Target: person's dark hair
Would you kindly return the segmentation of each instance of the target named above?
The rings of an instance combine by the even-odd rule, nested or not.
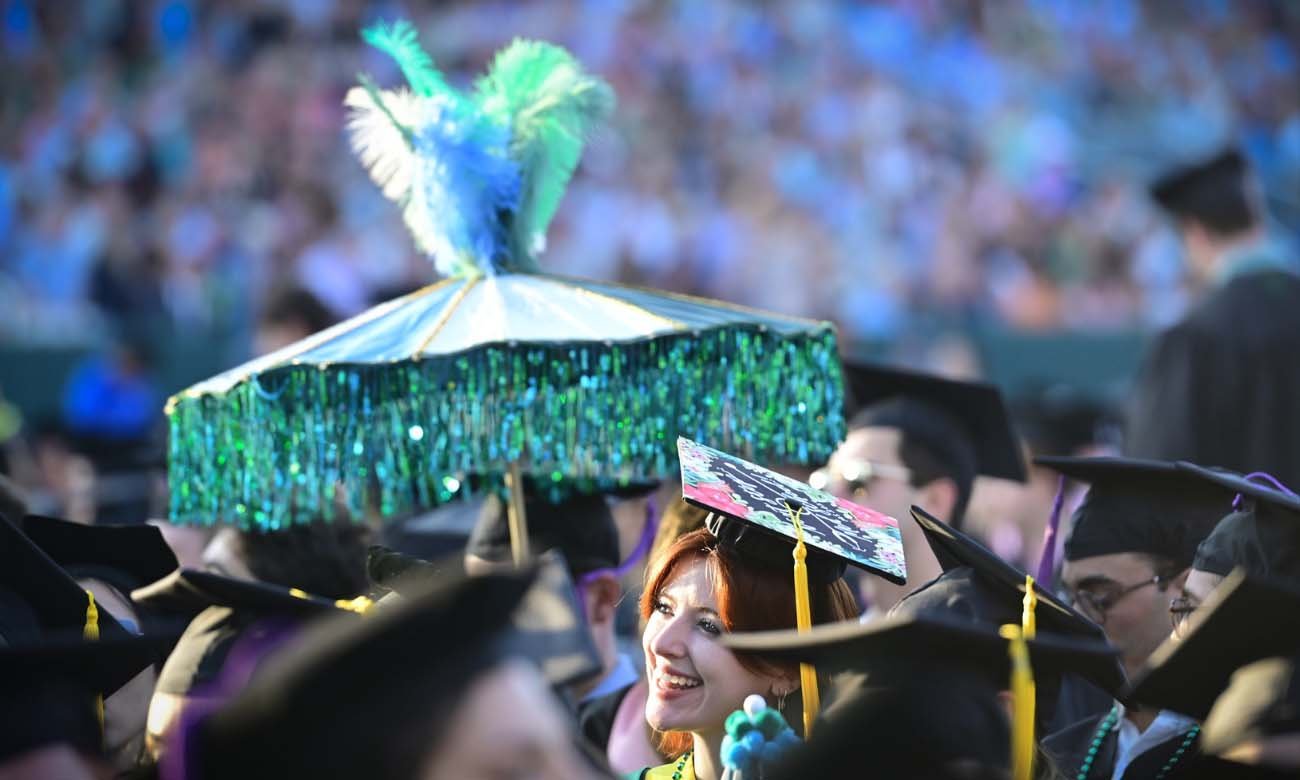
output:
[[[300,326],[309,333],[316,333],[337,323],[338,319],[333,312],[312,293],[304,289],[296,287],[288,287],[278,291],[267,301],[262,318],[263,325]]]
[[[298,588],[311,594],[333,599],[349,599],[366,592],[369,586],[366,571],[367,552],[370,542],[370,530],[367,526],[340,519],[333,522],[315,521],[269,532],[250,530],[240,532],[240,551],[252,574],[260,580],[290,588]]]
[[[1258,223],[1259,217],[1251,196],[1247,161],[1237,149],[1228,149],[1203,162],[1177,169],[1156,181],[1151,188],[1152,198],[1181,222],[1196,222],[1216,236],[1230,237],[1251,229]]]
[[[1155,575],[1161,577],[1163,581],[1167,583],[1186,570],[1186,566],[1180,566],[1178,562],[1167,556],[1152,554],[1142,553],[1141,556],[1149,562],[1153,569]]]
[[[974,471],[966,469],[947,463],[923,443],[903,430],[899,446],[899,457],[903,464],[911,473],[911,483],[913,487],[919,488],[941,478],[947,478],[953,481],[958,490],[950,518],[944,518],[955,527],[960,528],[973,490]]]

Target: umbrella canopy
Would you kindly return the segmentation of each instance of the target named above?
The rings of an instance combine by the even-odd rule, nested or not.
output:
[[[348,99],[362,118],[354,121],[354,141],[387,194],[400,202],[415,238],[452,277],[379,306],[313,336],[200,383],[169,399],[171,519],[181,523],[225,522],[267,528],[331,517],[340,506],[357,518],[370,506],[387,515],[436,504],[464,493],[470,480],[481,489],[498,489],[512,471],[559,495],[570,490],[605,490],[670,477],[677,471],[676,438],[681,434],[757,462],[805,464],[823,462],[843,436],[842,383],[834,331],[830,324],[765,313],[712,300],[540,273],[534,261],[549,214],[538,217],[527,193],[552,191],[534,167],[556,154],[521,153],[521,181],[489,189],[509,195],[488,205],[494,216],[515,214],[502,228],[466,228],[474,221],[446,216],[482,208],[483,188],[446,182],[464,149],[422,143],[452,103],[463,113],[462,99],[439,94],[440,112],[422,114],[410,93],[382,93],[369,86]],[[507,92],[530,118],[541,110],[501,83],[529,51],[549,68],[558,55],[543,45],[519,41],[504,52],[479,88],[489,109]],[[367,32],[367,39],[406,58],[405,71],[424,66],[411,49],[414,32],[399,28]],[[386,140],[399,151],[375,150],[377,114],[401,129]],[[575,65],[563,58],[569,93],[583,95],[594,89],[569,73]],[[486,133],[489,148],[516,150],[517,142]],[[521,79],[555,90],[558,75]],[[482,183],[482,161],[476,158],[466,181]],[[551,177],[566,180],[573,168],[561,166]],[[517,118],[508,123],[517,135],[526,124]],[[450,197],[468,188],[475,198]],[[551,94],[545,106],[563,102]]]

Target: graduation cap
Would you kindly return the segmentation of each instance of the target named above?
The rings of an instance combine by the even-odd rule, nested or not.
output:
[[[1225,498],[1218,513],[1222,518],[1205,537],[1195,551],[1193,568],[1222,576],[1240,566],[1253,576],[1283,579],[1300,584],[1300,497],[1258,483],[1249,476],[1180,462],[1177,468],[1221,489],[1225,495],[1237,494],[1230,506]]]
[[[1300,648],[1288,655],[1261,659],[1242,667],[1234,673],[1226,690],[1215,702],[1204,722],[1201,735],[1201,747],[1206,753],[1223,754],[1248,741],[1284,735],[1300,735],[1300,659]]]
[[[1024,753],[1032,750],[1033,704],[1022,710],[1022,700],[1033,700],[1033,677],[1045,670],[1075,670],[1088,675],[1088,668],[1105,668],[1116,663],[1116,650],[1105,643],[1039,635],[1024,640],[1018,630],[1010,634],[994,625],[977,624],[936,615],[892,615],[869,623],[845,622],[817,626],[806,632],[780,631],[725,634],[720,641],[734,652],[756,653],[768,658],[815,664],[818,669],[863,672],[867,689],[906,692],[906,698],[888,696],[886,700],[902,708],[895,716],[904,716],[915,707],[922,714],[949,711],[954,689],[984,691],[983,701],[996,703],[997,692],[1011,688],[1017,701],[1016,739],[1011,754],[1024,763],[1030,760]],[[1027,654],[1027,667],[1016,656],[1018,644]],[[917,735],[899,735],[905,743],[916,743]],[[880,712],[878,706],[872,710],[888,724],[888,711]],[[998,746],[984,745],[982,756]],[[813,735],[813,742],[822,735],[820,730]]]
[[[1214,224],[1230,199],[1244,200],[1248,166],[1247,161],[1236,147],[1225,147],[1211,155],[1173,167],[1155,180],[1150,187],[1151,196],[1161,207],[1179,218],[1191,218]]]
[[[895,609],[939,611],[944,604],[949,612],[985,623],[1000,624],[1019,621],[1024,598],[1028,591],[1026,572],[1001,558],[970,536],[946,524],[914,506],[911,511],[912,518],[920,527],[944,571],[943,575],[904,598]],[[1035,619],[1039,631],[1082,640],[1106,641],[1102,628],[1035,582],[1032,587],[1036,602]],[[1115,691],[1123,684],[1122,672],[1117,663],[1113,669],[1118,676],[1096,681],[1105,689]]]
[[[582,605],[578,602],[576,589],[562,554],[557,550],[550,550],[536,559],[537,573],[536,579],[511,619],[510,648],[538,664],[550,684],[557,687],[573,684],[597,676],[602,670],[602,663],[586,624]],[[457,560],[442,564],[425,561],[374,545],[368,555],[368,571],[374,585],[401,595],[428,589],[441,581],[447,581],[461,575]]]
[[[160,671],[156,687],[157,692],[189,696],[196,688],[216,680],[232,647],[248,631],[267,619],[298,622],[341,613],[354,615],[366,602],[333,601],[295,590],[263,582],[243,580],[191,569],[178,569],[157,582],[131,592],[132,600],[148,608],[194,616]]]
[[[845,367],[851,404],[847,414],[851,429],[872,426],[898,428],[952,468],[957,476],[969,481],[977,474],[1023,482],[1026,478],[1026,470],[1019,443],[1001,393],[996,386],[982,382],[957,380],[881,365],[848,363]]]
[[[1220,694],[1227,688],[1232,675],[1238,668],[1265,658],[1300,653],[1300,590],[1250,577],[1246,571],[1239,569],[1229,575],[1196,611],[1185,634],[1179,638],[1167,640],[1154,651],[1134,681],[1128,698],[1143,705],[1181,712],[1199,720],[1205,719]]]
[[[534,571],[523,570],[441,580],[428,591],[403,598],[359,621],[329,620],[304,632],[290,651],[273,655],[239,696],[198,725],[191,736],[189,757],[204,777],[367,777],[414,776],[431,742],[455,711],[457,702],[473,681],[512,654],[498,643],[532,583]],[[182,760],[182,756],[165,754],[164,759]]]
[[[533,493],[526,492],[524,504],[530,546],[536,550],[560,549],[575,576],[602,568],[619,566],[620,558],[618,534],[612,512],[604,496],[600,494],[576,494],[556,503],[549,502]],[[465,552],[491,562],[511,562],[512,554],[508,516],[509,502],[493,493],[484,500]]]
[[[157,527],[146,524],[118,525],[90,525],[28,514],[22,521],[23,532],[55,561],[74,577],[102,580],[115,588],[125,597],[136,589],[159,580],[179,567],[177,559]]]
[[[1171,559],[1180,570],[1191,565],[1197,546],[1209,533],[1222,516],[1231,496],[1230,492],[1169,462],[1113,457],[1037,457],[1034,462],[1092,486],[1074,515],[1072,530],[1064,545],[1065,559],[1073,560],[1118,553],[1144,553]]]

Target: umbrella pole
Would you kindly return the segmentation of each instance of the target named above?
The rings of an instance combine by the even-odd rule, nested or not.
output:
[[[512,555],[515,566],[521,568],[527,563],[529,556],[529,541],[523,493],[523,485],[521,471],[518,461],[512,461],[505,478],[508,495],[507,516],[511,542]]]

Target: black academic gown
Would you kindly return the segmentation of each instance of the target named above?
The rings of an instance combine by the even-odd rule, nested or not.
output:
[[[1077,778],[1105,712],[1079,722],[1042,740],[1042,748],[1056,763],[1059,769],[1069,778]],[[1178,734],[1135,757],[1129,764],[1123,776],[1123,780],[1154,780],[1185,741],[1185,734]],[[1109,780],[1114,772],[1118,747],[1118,727],[1110,731],[1100,745],[1095,759],[1087,776],[1088,780]],[[1199,754],[1199,737],[1186,750],[1183,755],[1164,777],[1168,780],[1187,778]]]
[[[1238,273],[1196,305],[1185,319],[1156,339],[1140,373],[1128,416],[1125,449],[1127,455],[1168,460],[1186,460],[1207,466],[1220,466],[1243,472],[1265,470],[1292,487],[1300,486],[1300,345],[1300,276],[1282,270],[1258,269]]]
[[[615,718],[624,698],[635,684],[633,683],[600,697],[581,702],[575,707],[579,733],[587,743],[604,755],[607,749]]]

